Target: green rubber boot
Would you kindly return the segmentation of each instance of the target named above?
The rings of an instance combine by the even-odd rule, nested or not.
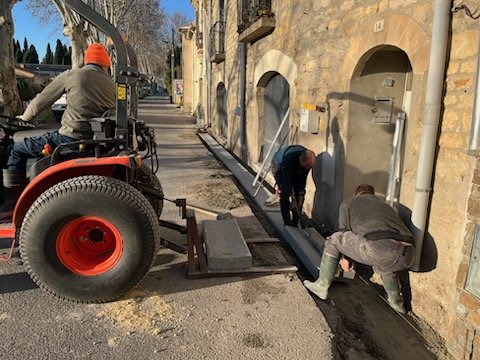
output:
[[[383,285],[387,295],[387,300],[389,305],[397,312],[401,314],[407,314],[403,302],[403,297],[400,291],[400,285],[398,279],[390,279],[386,281],[383,281]]]
[[[305,287],[311,292],[321,299],[326,301],[328,294],[328,290],[332,282],[338,265],[339,259],[325,254],[323,254],[319,270],[319,276],[317,280],[313,282],[306,280],[304,282]]]

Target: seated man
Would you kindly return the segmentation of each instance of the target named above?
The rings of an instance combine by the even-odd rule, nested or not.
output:
[[[386,292],[388,302],[395,311],[404,314],[405,310],[401,293],[398,272],[407,269],[414,263],[414,237],[395,211],[386,203],[375,196],[373,186],[365,184],[357,187],[353,197],[345,200],[341,205],[339,211],[339,230],[326,240],[319,270],[319,278],[314,282],[304,281],[304,285],[313,293],[323,300],[327,300],[328,290],[336,271],[339,259],[342,254],[348,258],[340,260],[343,270],[347,271],[351,268],[350,259],[366,265],[372,266],[374,271],[380,275]]]
[[[282,148],[275,153],[273,157],[271,170],[277,184],[280,195],[280,203],[282,218],[285,226],[292,226],[296,227],[299,221],[304,202],[305,190],[308,173],[315,163],[316,157],[314,152],[299,145],[293,145]],[[291,206],[293,206],[293,216],[291,213]],[[289,201],[292,197],[292,203]]]
[[[87,48],[84,58],[84,68],[68,70],[59,75],[40,93],[30,103],[24,113],[17,118],[26,121],[31,121],[42,111],[48,108],[66,92],[67,106],[62,118],[60,130],[40,136],[25,138],[22,142],[16,143],[9,150],[9,155],[7,163],[7,169],[3,169],[3,197],[4,201],[0,209],[0,220],[11,216],[17,199],[26,184],[26,166],[28,158],[42,157],[42,151],[47,143],[53,149],[62,143],[67,143],[85,139],[91,139],[93,135],[88,119],[100,116],[106,111],[115,107],[116,94],[115,85],[107,72],[111,64],[108,54],[102,44],[92,44]]]

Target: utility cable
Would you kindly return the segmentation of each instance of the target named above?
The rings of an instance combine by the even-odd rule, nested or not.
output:
[[[457,5],[459,6],[454,6],[451,11],[455,13],[461,10],[464,10],[465,14],[469,17],[475,20],[476,20],[480,18],[480,4],[476,9],[476,10],[472,12],[466,5]]]

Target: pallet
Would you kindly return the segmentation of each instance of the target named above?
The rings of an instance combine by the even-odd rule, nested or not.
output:
[[[193,210],[187,210],[186,214],[187,230],[187,242],[188,264],[188,278],[199,278],[223,276],[227,277],[232,276],[238,276],[258,274],[290,273],[298,271],[297,267],[292,265],[266,266],[254,266],[244,269],[220,270],[210,270],[208,267],[207,257],[205,253],[204,243],[199,234],[197,221]],[[245,240],[247,244],[274,243],[280,242],[275,238],[254,238]]]

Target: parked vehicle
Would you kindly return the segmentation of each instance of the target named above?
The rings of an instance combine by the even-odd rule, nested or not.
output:
[[[64,112],[66,109],[67,105],[66,98],[66,94],[63,94],[53,105],[52,103],[51,109],[57,122],[61,122],[62,117]]]
[[[150,96],[154,94],[153,93],[150,86],[144,86],[140,88],[139,88],[138,92],[140,100],[141,99],[142,99],[146,97],[146,96]]]

